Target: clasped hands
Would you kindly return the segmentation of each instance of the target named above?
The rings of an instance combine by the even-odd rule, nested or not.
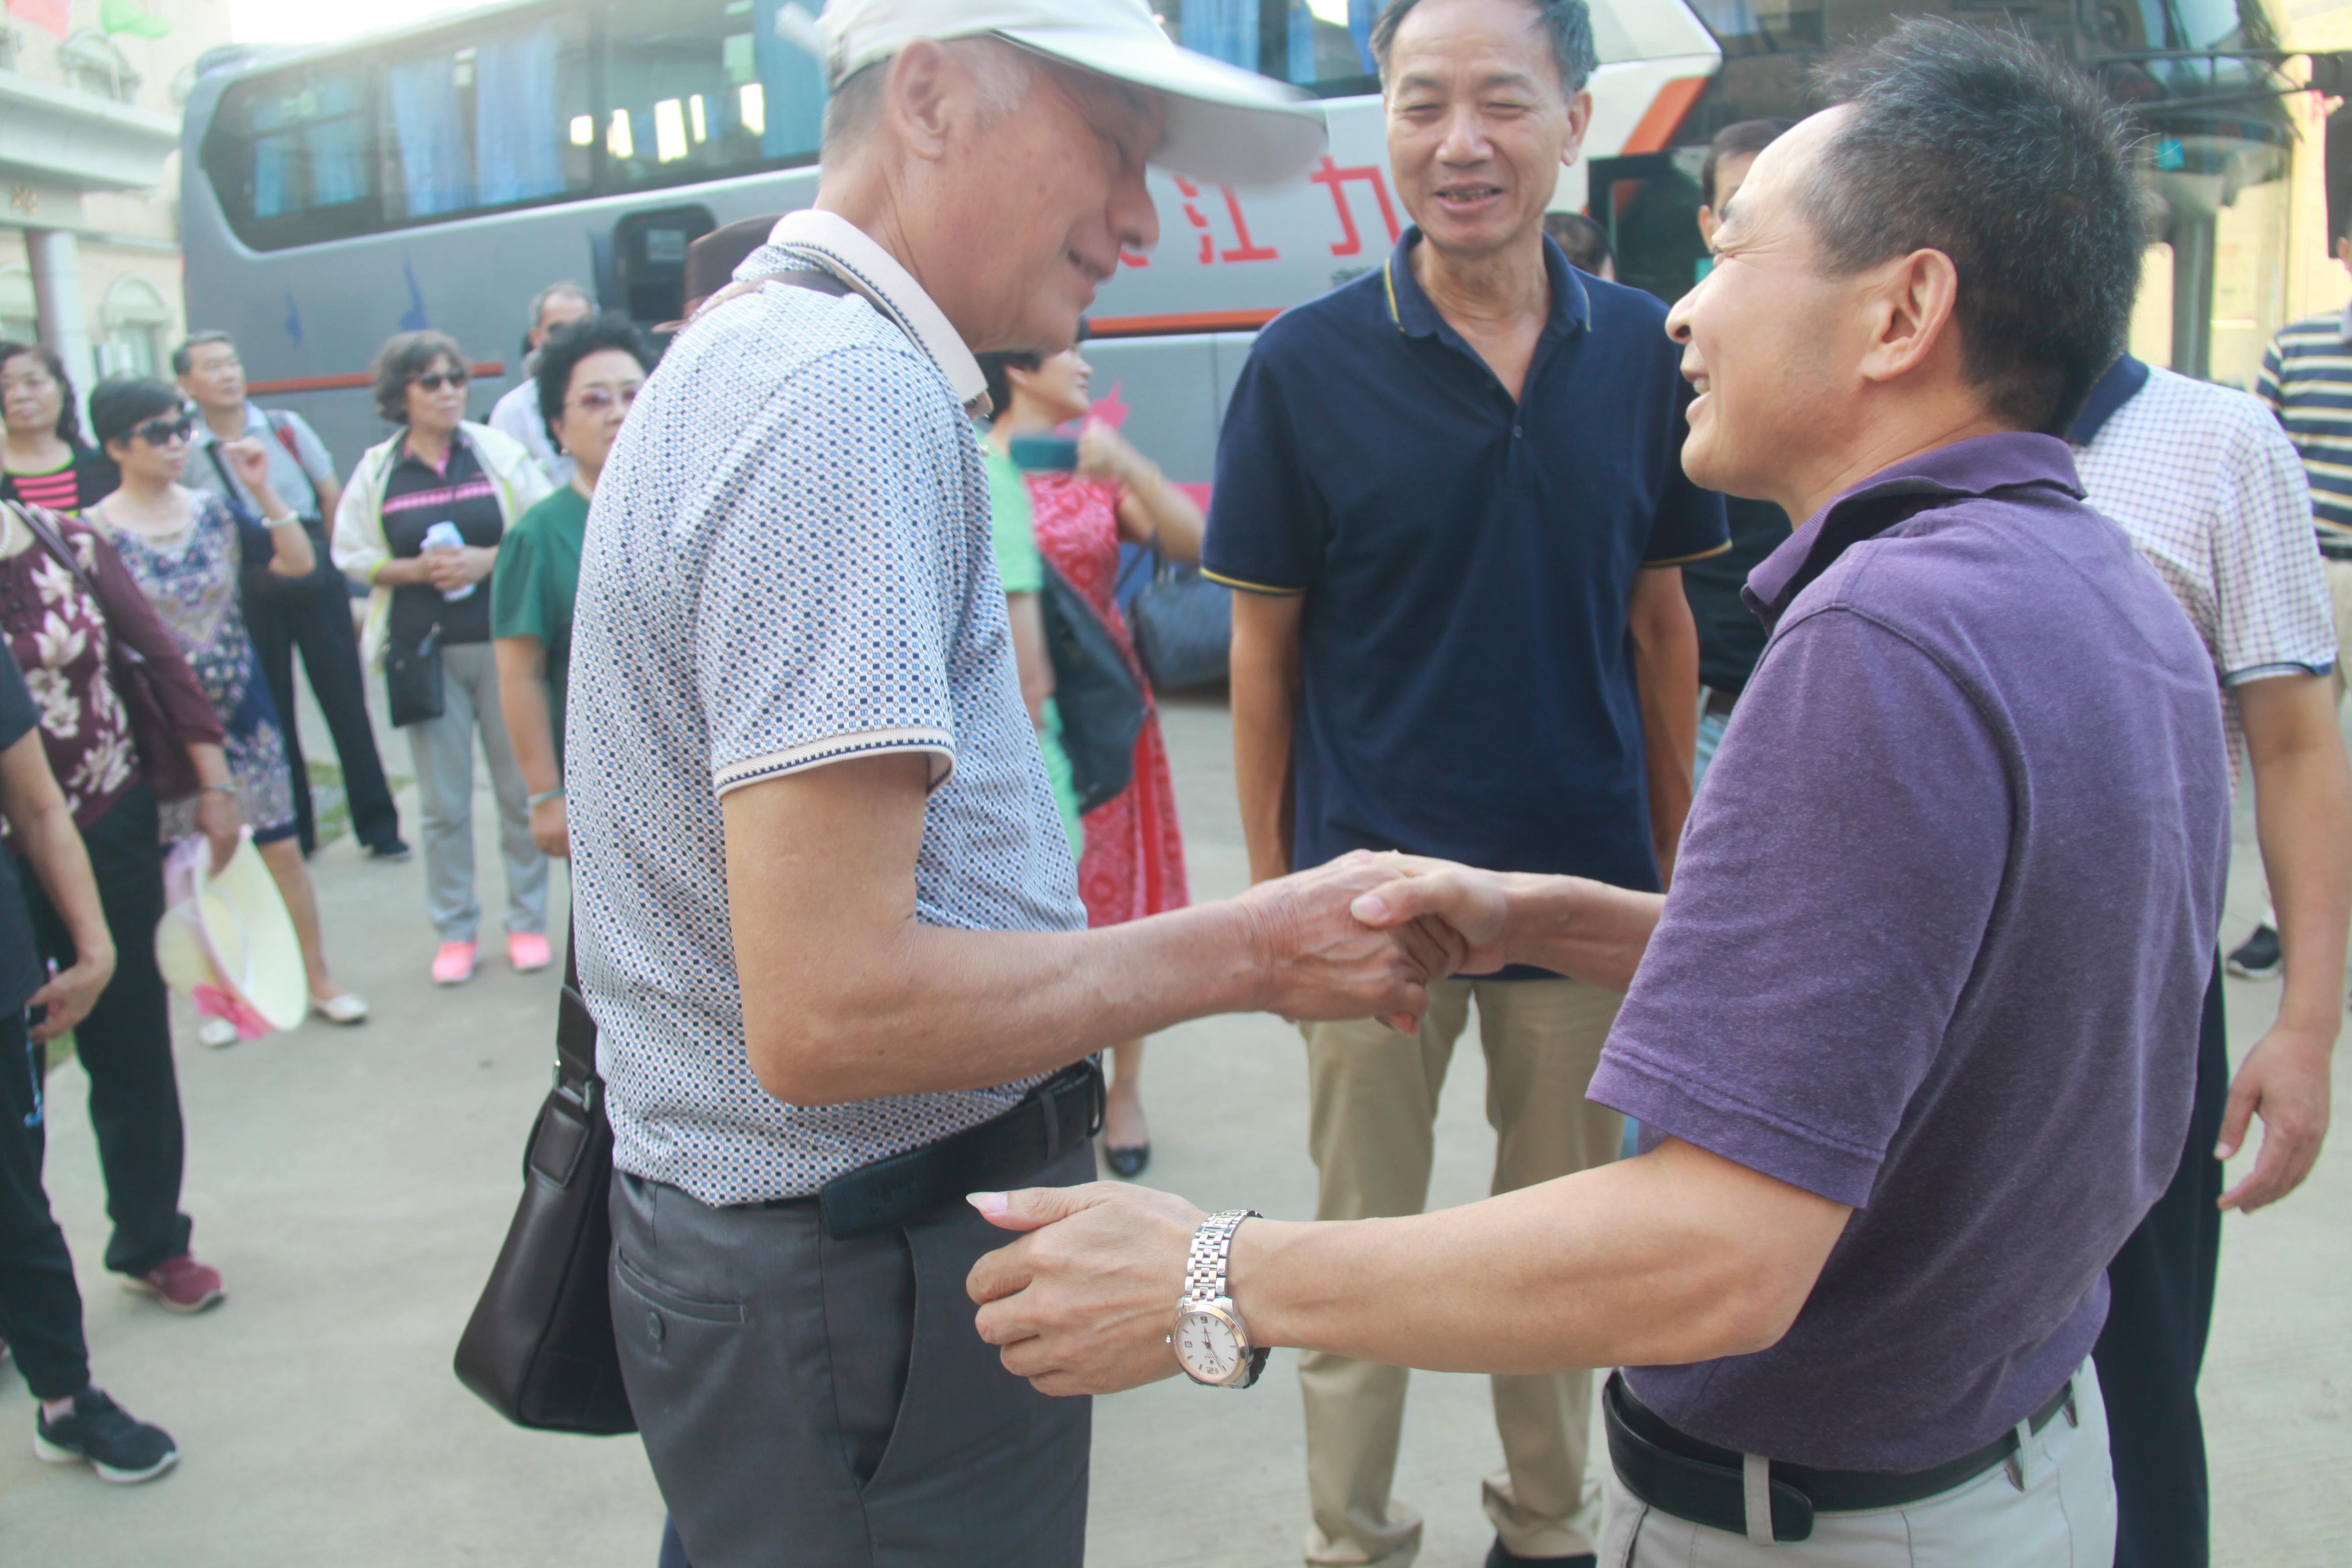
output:
[[[977,1261],[968,1279],[982,1338],[1000,1348],[1004,1366],[1047,1394],[1112,1393],[1173,1374],[1178,1369],[1166,1341],[1182,1289],[1186,1255],[1203,1212],[1175,1194],[1114,1182],[971,1195],[972,1205],[992,1225],[1027,1235]],[[1297,1020],[1381,1016],[1403,1033],[1417,1031],[1432,982],[1458,972],[1486,973],[1507,963],[1505,880],[1500,875],[1418,858],[1357,851],[1312,870],[1261,884],[1238,901],[1250,918],[1263,1008]],[[1253,1244],[1254,1220],[1235,1237],[1236,1258]]]

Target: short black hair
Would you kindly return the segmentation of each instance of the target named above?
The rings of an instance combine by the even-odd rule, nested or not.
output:
[[[1585,272],[1595,276],[1612,259],[1605,231],[1599,223],[1580,213],[1555,211],[1545,214],[1544,231],[1560,247],[1570,262]]]
[[[1717,205],[1716,177],[1722,159],[1756,155],[1792,127],[1793,122],[1785,119],[1767,118],[1738,121],[1722,128],[1713,135],[1701,164],[1699,178],[1703,204],[1712,208]]]
[[[409,384],[444,361],[467,369],[467,362],[456,341],[443,332],[426,330],[398,333],[385,342],[376,357],[373,369],[373,391],[380,416],[387,421],[405,426],[407,419],[407,388]]]
[[[1537,14],[1540,29],[1549,41],[1565,96],[1582,90],[1598,63],[1591,20],[1587,0],[1525,0]],[[1373,26],[1370,36],[1371,50],[1384,79],[1394,37],[1406,17],[1422,0],[1391,0]]]
[[[2124,350],[2147,229],[2122,116],[2090,79],[2016,32],[1913,17],[1882,40],[1828,63],[1816,79],[1826,100],[1853,108],[1799,198],[1833,272],[1849,273],[1924,248],[1949,257],[1958,279],[1955,310],[1967,369],[1997,416],[2023,429],[2063,435],[2101,375]]]
[[[29,355],[38,360],[60,387],[60,410],[53,433],[71,445],[82,445],[82,435],[77,405],[76,390],[61,359],[53,350],[42,343],[0,340],[0,371],[4,371],[8,362],[21,356]]]
[[[175,412],[185,405],[185,398],[176,386],[154,377],[111,376],[99,382],[90,394],[89,409],[93,433],[101,449],[117,440],[126,439],[144,422],[158,416]]]
[[[535,374],[538,405],[551,440],[560,445],[554,427],[562,414],[573,372],[583,359],[608,349],[629,353],[645,371],[651,372],[656,360],[647,340],[628,317],[615,311],[589,316],[551,331],[540,351]]]
[[[217,343],[227,344],[234,349],[234,340],[229,332],[220,330],[207,330],[192,334],[173,351],[170,362],[174,376],[189,374],[193,367],[193,351],[195,347]]]
[[[991,351],[975,355],[984,375],[993,417],[1001,417],[1010,406],[1013,394],[1006,370],[1036,371],[1048,356],[1027,351]],[[1082,319],[1078,326],[1076,342],[1083,343],[1089,335],[1087,323]]]

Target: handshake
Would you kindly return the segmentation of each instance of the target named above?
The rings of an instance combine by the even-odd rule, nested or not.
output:
[[[1429,1004],[1428,984],[1456,973],[1486,973],[1510,962],[1505,950],[1508,877],[1423,858],[1358,850],[1316,868],[1260,884],[1236,901],[1250,921],[1254,969],[1260,982],[1256,1007],[1297,1021],[1378,1016],[1402,1032],[1413,1033]]]

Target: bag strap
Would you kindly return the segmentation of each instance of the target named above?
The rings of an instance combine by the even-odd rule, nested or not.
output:
[[[597,1111],[603,1098],[604,1084],[596,1070],[597,1026],[582,993],[576,969],[577,943],[575,921],[567,934],[565,972],[560,998],[556,1044],[558,1058],[556,1089],[576,1099],[586,1111]]]
[[[309,469],[302,457],[298,441],[281,411],[262,409],[265,421],[306,481],[316,487],[319,479]]]

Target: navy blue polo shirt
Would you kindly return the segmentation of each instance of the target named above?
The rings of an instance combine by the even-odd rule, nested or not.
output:
[[[1352,848],[1395,848],[1494,868],[1587,876],[1636,889],[1658,889],[1628,609],[1638,572],[1718,553],[1727,542],[1722,498],[1690,483],[1680,466],[1690,392],[1654,297],[1580,274],[1546,240],[1553,310],[1517,403],[1475,352],[1435,310],[1407,259],[1420,231],[1409,228],[1384,267],[1277,318],[1264,330],[1240,374],[1221,436],[1203,561],[1208,574],[1243,592],[1303,595],[1303,687],[1294,743],[1296,866],[1315,866]]]

